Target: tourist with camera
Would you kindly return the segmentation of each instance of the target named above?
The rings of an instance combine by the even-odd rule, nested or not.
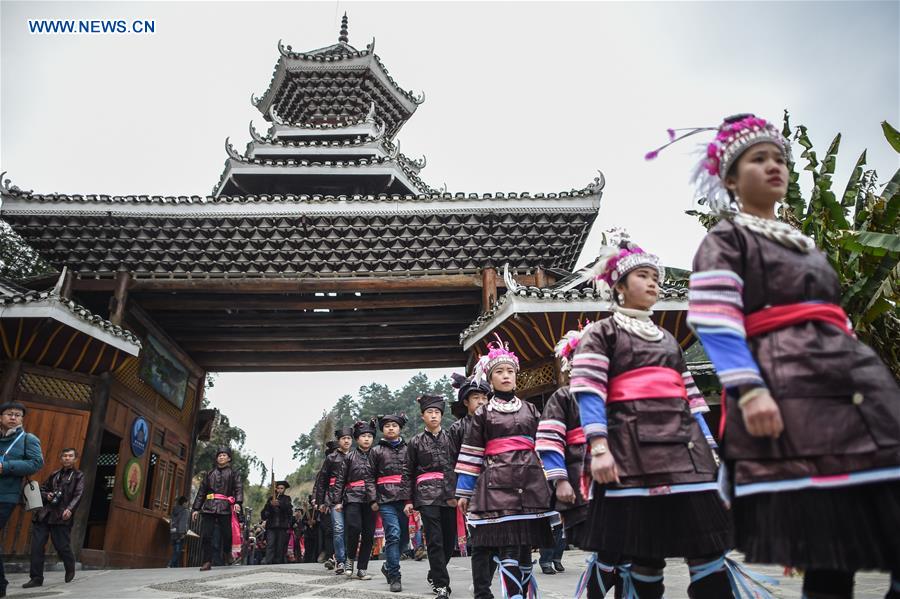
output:
[[[65,568],[65,583],[71,582],[75,575],[75,559],[70,540],[74,513],[80,503],[84,488],[84,474],[75,468],[78,452],[73,448],[65,448],[60,453],[61,468],[51,473],[41,486],[41,495],[45,506],[35,511],[32,522],[31,535],[30,581],[23,584],[23,588],[41,587],[43,583],[45,548],[49,536]]]

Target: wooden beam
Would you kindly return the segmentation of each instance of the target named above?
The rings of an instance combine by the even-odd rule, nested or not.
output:
[[[183,346],[188,343],[205,342],[224,344],[248,342],[284,341],[317,343],[325,337],[321,328],[284,327],[273,331],[196,331],[191,334],[180,330],[171,330],[173,338]],[[448,337],[457,338],[462,329],[458,326],[450,325],[425,327],[418,325],[393,325],[386,327],[343,327],[327,333],[328,340],[343,341],[389,339],[402,343],[405,339],[422,339]]]
[[[473,297],[458,294],[398,294],[327,297],[299,297],[286,295],[281,297],[237,296],[209,296],[195,294],[147,295],[138,295],[142,308],[152,312],[217,311],[242,312],[258,310],[271,311],[289,311],[322,309],[343,310],[370,310],[396,308],[412,308],[477,305],[477,296]]]
[[[392,291],[407,292],[478,290],[481,286],[481,277],[477,275],[454,274],[448,275],[391,276],[277,279],[261,278],[236,278],[156,279],[132,278],[128,289],[132,291],[165,292],[238,293],[252,294],[334,292],[387,292]],[[75,291],[115,291],[115,279],[76,279],[72,284]]]
[[[463,366],[466,361],[466,354],[460,350],[444,350],[381,352],[344,353],[340,352],[321,352],[314,354],[271,355],[271,356],[211,353],[195,353],[196,359],[212,372],[224,369],[264,370],[279,368],[291,369],[296,368],[330,370],[351,370],[413,368],[426,364],[438,364]]]
[[[403,313],[346,312],[314,313],[310,312],[296,315],[243,316],[223,317],[218,316],[214,317],[200,314],[181,314],[169,316],[160,315],[157,320],[160,326],[167,329],[179,328],[179,332],[227,328],[243,329],[264,328],[282,329],[293,326],[302,327],[333,327],[374,325],[381,326],[417,324],[421,326],[439,324],[468,326],[477,315],[477,310],[431,310],[421,309]]]
[[[18,381],[22,366],[21,360],[15,359],[7,362],[2,374],[2,379],[0,379],[0,404],[4,404],[14,400]]]
[[[109,372],[97,376],[97,382],[93,385],[91,409],[79,464],[84,474],[84,489],[82,497],[82,509],[75,511],[72,535],[72,548],[78,556],[82,550],[88,521],[91,509],[85,509],[91,505],[97,473],[97,461],[100,454],[106,414],[110,395],[111,379]]]
[[[535,273],[535,286],[539,288],[544,288],[548,286],[547,278],[546,273],[542,267],[537,267]]]
[[[110,322],[118,326],[123,326],[127,301],[130,276],[129,272],[119,272],[116,274],[114,294],[110,301],[109,311],[110,313]]]
[[[321,337],[316,341],[307,342],[262,340],[264,341],[247,341],[233,340],[228,343],[186,340],[181,344],[185,350],[193,354],[206,352],[219,353],[235,353],[250,352],[268,354],[275,352],[296,354],[328,352],[345,352],[382,351],[400,348],[404,350],[455,349],[460,346],[458,336],[454,336],[432,339],[425,338],[409,340],[399,344],[395,339],[374,340],[363,338],[352,340],[333,341],[330,337]]]
[[[491,307],[497,298],[497,270],[491,267],[483,268],[482,275],[482,312],[487,312]]]

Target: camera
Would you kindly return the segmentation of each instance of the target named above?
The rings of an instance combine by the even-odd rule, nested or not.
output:
[[[60,490],[49,493],[48,503],[52,506],[57,506],[61,502],[63,494],[64,493]]]

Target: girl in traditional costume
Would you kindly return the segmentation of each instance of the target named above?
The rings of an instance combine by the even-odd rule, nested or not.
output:
[[[536,407],[516,397],[516,374],[519,369],[519,359],[498,338],[498,342],[490,344],[487,359],[483,363],[483,375],[491,386],[493,395],[487,404],[477,410],[465,432],[456,467],[457,479],[456,493],[462,510],[468,512],[472,546],[497,548],[504,597],[520,599],[527,594],[536,594],[537,586],[532,574],[531,546],[550,546],[553,542],[549,521],[555,513],[549,510],[550,495],[535,446],[535,441],[540,415]],[[473,569],[473,583],[479,588],[485,579],[490,580],[491,572],[483,567]]]
[[[578,400],[583,430],[590,446],[591,472],[595,483],[585,542],[586,548],[597,552],[583,578],[579,592],[590,583],[602,597],[619,576],[624,597],[662,598],[664,558],[685,557],[691,571],[690,598],[721,598],[734,596],[723,554],[731,547],[731,532],[728,514],[717,492],[714,442],[702,415],[708,408],[685,364],[681,348],[670,333],[656,326],[650,319],[664,273],[657,257],[628,242],[617,249],[609,249],[594,266],[599,279],[613,290],[612,316],[589,325],[574,352],[570,389]]]
[[[565,533],[565,544],[571,543],[581,548],[588,503],[587,481],[590,473],[586,468],[585,456],[586,440],[581,424],[577,400],[569,389],[568,382],[572,354],[583,333],[582,329],[567,332],[556,346],[555,351],[559,366],[561,385],[548,399],[542,412],[537,434],[536,448],[541,458],[545,473],[553,488],[554,509],[560,512]],[[540,564],[545,575],[564,571],[558,555],[549,555],[548,550],[542,549]]]
[[[724,487],[733,497],[736,544],[751,562],[776,563],[804,570],[804,598],[852,597],[854,571],[862,569],[888,570],[893,576],[887,597],[900,598],[900,389],[891,373],[871,349],[857,339],[840,303],[840,281],[824,254],[803,233],[776,219],[775,206],[787,193],[790,144],[771,123],[750,114],[727,117],[706,149],[697,173],[701,191],[722,219],[705,237],[694,259],[688,321],[702,341],[725,389],[722,424],[725,467]]]

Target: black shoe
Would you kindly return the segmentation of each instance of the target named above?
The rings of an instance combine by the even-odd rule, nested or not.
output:
[[[43,584],[43,579],[31,578],[28,582],[23,584],[21,588],[30,588],[41,587]]]
[[[390,592],[402,592],[402,586],[400,577],[399,577],[390,582]]]
[[[6,586],[0,586],[0,598],[5,597],[6,597]]]
[[[551,565],[547,564],[540,564],[541,569],[543,574],[548,575],[555,575],[556,571]]]
[[[431,587],[432,593],[436,594],[438,593],[438,589],[433,582],[431,573],[430,570],[427,574],[426,579],[430,587]]]
[[[437,595],[436,599],[449,599],[450,591],[449,587],[438,587],[436,590]]]
[[[565,569],[563,565],[560,561],[553,561],[553,566],[556,571],[560,573],[565,572]]]
[[[71,582],[75,577],[75,570],[73,569],[71,570],[66,570],[64,579],[65,583],[67,583]]]
[[[380,570],[382,574],[385,578],[387,583],[391,585],[391,580],[389,576],[387,571],[387,567],[386,563],[383,563]]]

